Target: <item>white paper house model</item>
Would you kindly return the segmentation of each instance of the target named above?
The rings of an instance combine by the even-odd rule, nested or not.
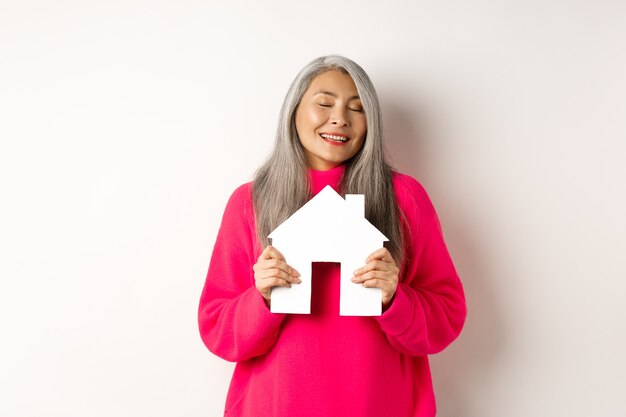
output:
[[[381,314],[381,290],[377,288],[366,288],[351,281],[354,270],[363,266],[368,255],[382,247],[387,238],[364,217],[364,195],[346,195],[345,201],[331,186],[327,186],[269,234],[273,245],[284,255],[286,262],[300,273],[301,284],[294,284],[291,288],[279,287],[273,288],[271,296],[271,311],[275,313],[289,313],[310,314],[311,306],[311,284],[312,262],[341,262],[340,289],[340,316],[375,316]]]

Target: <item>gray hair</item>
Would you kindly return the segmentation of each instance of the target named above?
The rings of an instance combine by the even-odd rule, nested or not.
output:
[[[256,172],[253,185],[253,198],[258,238],[263,247],[269,245],[268,234],[307,202],[311,197],[311,190],[307,173],[307,160],[295,127],[295,112],[305,92],[315,77],[328,70],[338,70],[351,76],[356,86],[367,119],[367,130],[363,146],[350,160],[345,162],[346,168],[338,191],[342,194],[364,194],[366,198],[365,216],[368,220],[390,239],[386,246],[399,266],[404,259],[401,220],[402,215],[397,206],[391,178],[392,169],[386,161],[383,146],[382,119],[378,98],[373,85],[367,74],[358,64],[347,58],[335,54],[316,58],[303,68],[292,83],[281,107],[275,145],[268,159]]]

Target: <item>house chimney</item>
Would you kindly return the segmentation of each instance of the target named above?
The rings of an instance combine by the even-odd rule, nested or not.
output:
[[[347,213],[352,214],[356,217],[357,216],[361,218],[365,218],[364,198],[364,194],[348,194],[345,196],[346,204],[346,209]]]

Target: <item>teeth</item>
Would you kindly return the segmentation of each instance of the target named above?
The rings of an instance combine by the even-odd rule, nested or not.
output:
[[[347,140],[347,138],[342,136],[331,135],[327,134],[321,134],[320,136],[324,137],[323,138],[335,141],[342,142],[346,142]]]

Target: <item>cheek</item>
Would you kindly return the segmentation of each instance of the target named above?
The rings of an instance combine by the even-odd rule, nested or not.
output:
[[[309,135],[306,133],[310,131],[310,118],[309,118],[306,110],[299,109],[296,114],[295,121],[295,125],[297,133],[301,140]]]
[[[306,147],[313,143],[316,129],[323,124],[323,115],[321,115],[316,111],[311,109],[303,108],[296,114],[295,125],[301,144]]]
[[[325,112],[321,110],[313,108],[309,108],[307,109],[303,109],[302,118],[303,126],[306,126],[310,128],[316,128],[325,122],[327,118]]]
[[[362,133],[361,137],[365,137],[367,130],[367,121],[365,118],[361,118],[363,119],[359,120],[359,129]]]
[[[363,147],[366,139],[366,135],[367,131],[366,130],[366,126],[364,126],[361,132],[362,132],[358,139],[360,139],[357,145],[357,149],[356,150],[357,152],[361,150]]]
[[[360,140],[355,149],[355,153],[358,153],[364,146],[365,140],[365,136],[362,136]]]
[[[355,114],[351,121],[352,128],[355,134],[362,138],[366,136],[365,135],[367,130],[367,120],[364,114]]]

